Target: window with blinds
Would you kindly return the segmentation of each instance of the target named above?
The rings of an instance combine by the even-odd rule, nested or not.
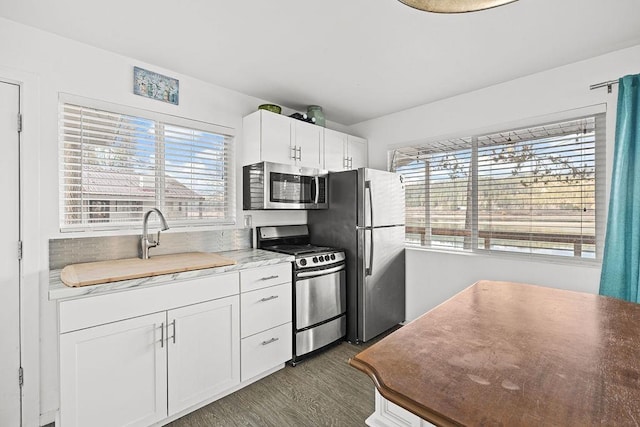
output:
[[[155,113],[142,114],[135,111],[122,111],[125,107],[102,105],[98,108],[63,101],[60,107],[60,182],[61,230],[78,230],[140,227],[145,212],[154,207],[160,209],[172,226],[215,224],[231,224],[235,221],[233,151],[233,134],[230,129]]]
[[[393,151],[391,169],[404,175],[406,196],[406,242],[433,248],[478,251],[486,250],[584,258],[598,258],[601,250],[597,244],[602,235],[601,218],[604,196],[603,175],[604,169],[604,113],[567,121],[464,138],[446,140],[399,148]]]

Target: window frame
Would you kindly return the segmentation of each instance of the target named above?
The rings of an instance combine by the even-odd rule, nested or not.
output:
[[[405,240],[406,247],[422,250],[465,255],[475,254],[480,255],[509,258],[523,258],[565,264],[588,264],[593,265],[601,263],[604,243],[604,231],[607,213],[606,204],[606,151],[607,127],[606,105],[600,104],[593,106],[521,120],[517,122],[484,128],[479,130],[452,135],[421,140],[414,140],[408,143],[394,144],[388,148],[387,170],[393,170],[395,152],[400,149],[465,139],[474,141],[468,148],[472,153],[472,166],[470,172],[472,181],[471,200],[467,200],[467,204],[472,210],[471,214],[470,247],[437,247],[429,246],[429,236],[423,236],[419,242]],[[478,220],[480,199],[478,193],[478,138],[497,133],[506,133],[525,128],[530,128],[586,118],[596,117],[596,126],[594,134],[595,146],[595,256],[591,258],[573,255],[554,255],[531,252],[524,252],[481,248],[479,233],[480,225]],[[428,207],[426,221],[431,221]],[[430,177],[426,177],[422,182],[428,182]],[[425,223],[425,229],[432,225]]]
[[[224,145],[224,152],[227,159],[226,172],[224,183],[225,215],[220,219],[205,218],[201,219],[172,219],[169,224],[173,228],[194,228],[218,226],[230,226],[236,224],[236,169],[235,140],[236,132],[234,128],[145,109],[107,102],[64,93],[60,93],[58,99],[58,164],[59,184],[58,188],[59,216],[58,225],[61,233],[129,230],[138,228],[142,222],[142,215],[139,221],[135,220],[114,223],[107,221],[86,222],[90,215],[109,215],[116,212],[102,210],[103,204],[90,203],[94,200],[87,200],[86,208],[81,206],[82,218],[81,223],[71,224],[65,223],[65,145],[63,128],[65,103],[90,109],[94,109],[116,114],[120,114],[154,122],[154,127],[163,129],[163,136],[156,136],[154,144],[156,154],[164,153],[165,139],[170,140],[168,133],[164,131],[165,126],[173,126],[197,132],[199,131],[219,135],[229,140]],[[163,159],[156,159],[156,167],[152,176],[157,184],[152,206],[161,209],[166,217],[165,202],[165,177],[161,176],[164,172],[164,164],[158,168],[158,162],[165,163]],[[135,205],[135,201],[123,200],[123,202]],[[145,209],[142,203],[140,207],[143,216]]]

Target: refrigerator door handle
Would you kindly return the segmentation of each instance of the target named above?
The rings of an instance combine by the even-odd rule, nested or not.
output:
[[[374,227],[373,212],[374,211],[373,206],[372,193],[371,180],[370,182],[369,180],[364,182],[366,192],[368,189],[369,200],[369,209],[370,227]],[[366,221],[366,217],[365,219],[365,224],[363,225],[367,226]]]
[[[374,223],[373,218],[373,206],[372,193],[371,182],[372,181],[368,180],[364,183],[365,187],[365,191],[368,190],[369,198],[370,223],[370,227],[364,227],[370,229],[371,233],[371,236],[369,248],[369,267],[365,268],[365,276],[371,276],[373,271],[374,242],[373,233],[373,227]]]
[[[369,247],[369,266],[365,268],[365,276],[370,276],[373,274],[373,270],[374,248],[374,238],[373,234],[374,230],[373,228],[369,228],[368,231],[370,231],[371,235]],[[365,234],[366,232],[368,230],[365,230]]]

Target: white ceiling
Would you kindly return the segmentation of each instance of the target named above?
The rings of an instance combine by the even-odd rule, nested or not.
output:
[[[131,57],[303,112],[310,103],[323,106],[328,120],[349,125],[630,46],[640,44],[640,0],[520,0],[505,6],[474,13],[451,15],[433,14],[415,10],[395,0],[182,0],[112,0],[102,1],[72,0],[0,0],[0,16]]]

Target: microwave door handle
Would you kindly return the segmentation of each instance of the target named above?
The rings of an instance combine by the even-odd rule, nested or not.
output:
[[[310,203],[315,203],[316,195],[317,191],[316,186],[316,182],[314,177],[310,182]]]
[[[314,187],[315,193],[314,200],[314,204],[318,204],[319,200],[319,187],[320,189],[319,182],[319,178],[320,177],[316,176],[314,178]]]

